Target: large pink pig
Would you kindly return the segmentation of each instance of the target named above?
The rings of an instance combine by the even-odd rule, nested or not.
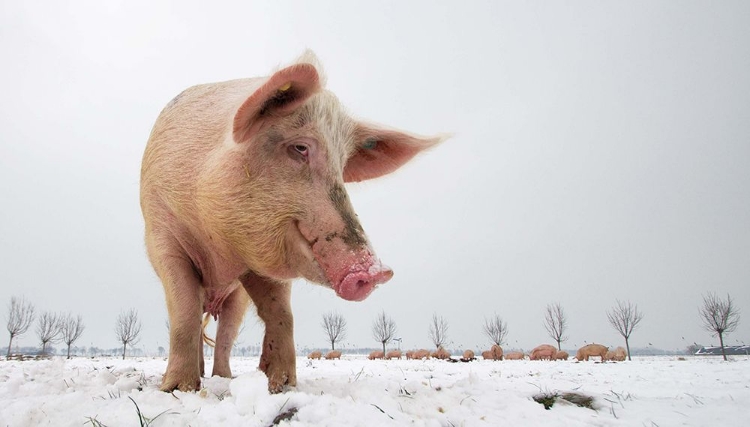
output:
[[[298,62],[267,77],[236,80],[190,87],[170,102],[157,118],[145,151],[141,175],[141,205],[145,221],[147,253],[164,287],[171,328],[169,359],[161,390],[198,390],[203,372],[201,317],[205,312],[219,319],[213,374],[230,378],[229,353],[251,299],[266,327],[260,366],[269,379],[269,390],[276,393],[296,384],[293,321],[290,304],[291,279],[302,277],[333,289],[339,297],[357,302],[366,298],[376,286],[389,280],[394,273],[377,258],[350,203],[343,183],[367,180],[393,172],[421,151],[440,142],[442,138],[422,138],[359,121],[348,116],[334,95],[323,88],[325,82],[315,56],[308,52]]]

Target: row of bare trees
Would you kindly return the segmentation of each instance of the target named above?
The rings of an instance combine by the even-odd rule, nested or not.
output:
[[[35,307],[23,297],[19,298],[13,296],[9,305],[6,325],[10,336],[6,357],[10,357],[13,339],[19,337],[28,331],[35,319],[37,320],[35,331],[42,346],[42,354],[46,354],[48,345],[52,343],[63,342],[67,345],[67,357],[70,358],[70,350],[73,343],[79,339],[85,328],[81,315],[75,316],[69,313],[62,314],[46,311],[40,314],[37,319]]]
[[[739,312],[728,294],[726,301],[719,298],[712,292],[703,297],[703,304],[699,309],[704,328],[719,337],[722,353],[725,361],[726,355],[723,340],[724,335],[735,330],[739,322]],[[628,360],[631,360],[629,339],[644,317],[637,305],[629,301],[622,301],[618,299],[614,307],[606,312],[609,324],[622,336],[625,341]],[[545,313],[544,326],[548,334],[557,344],[558,350],[561,350],[561,344],[569,338],[566,334],[568,327],[566,314],[560,303],[548,304]],[[338,313],[328,313],[323,315],[322,326],[333,351],[336,345],[346,337],[346,319]],[[383,346],[383,352],[386,353],[386,345],[394,339],[397,329],[394,321],[383,310],[376,318],[372,326],[372,337]],[[483,331],[493,344],[502,345],[505,341],[508,331],[507,323],[496,314],[484,322]],[[441,316],[433,314],[428,331],[428,336],[437,349],[448,344],[448,322]]]
[[[74,316],[69,313],[65,314],[46,311],[37,316],[35,306],[23,297],[19,298],[13,296],[8,306],[7,321],[6,325],[10,336],[6,356],[10,358],[13,340],[26,333],[36,319],[36,334],[42,347],[41,353],[46,354],[50,344],[61,342],[67,344],[67,358],[70,358],[71,347],[81,336],[86,328],[81,315]],[[118,341],[123,344],[123,357],[124,359],[127,346],[137,342],[141,329],[141,324],[136,310],[132,309],[127,312],[122,312],[116,320],[115,331]]]
[[[36,332],[42,347],[42,354],[46,353],[48,344],[63,341],[67,346],[67,357],[70,358],[70,350],[73,343],[79,339],[85,328],[81,316],[44,312],[37,318],[34,306],[24,298],[17,298],[13,296],[9,305],[6,324],[10,337],[6,356],[10,357],[13,340],[27,332],[36,318]],[[739,312],[730,295],[724,301],[713,292],[703,296],[703,303],[699,311],[704,328],[719,337],[723,357],[726,361],[724,335],[735,331],[739,323]],[[628,359],[630,360],[629,338],[644,317],[636,305],[628,301],[616,300],[616,305],[606,313],[609,323],[625,340]],[[123,346],[123,360],[128,346],[138,343],[142,325],[134,308],[126,312],[121,312],[116,321],[115,332],[118,340]],[[567,340],[567,317],[560,303],[546,305],[544,326],[550,337],[557,342],[558,350],[561,350],[561,343]],[[336,313],[328,313],[324,315],[321,323],[332,349],[346,337],[347,325],[344,317]],[[373,322],[372,329],[373,338],[382,344],[384,354],[387,344],[394,340],[397,330],[395,322],[383,310]],[[493,344],[502,345],[508,333],[507,323],[496,314],[484,322],[483,331]],[[448,342],[448,322],[441,316],[434,313],[428,331],[428,336],[436,348],[444,347]]]

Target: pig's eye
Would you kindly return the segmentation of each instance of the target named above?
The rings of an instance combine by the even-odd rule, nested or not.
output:
[[[288,147],[289,152],[292,157],[298,160],[304,160],[308,158],[309,152],[309,146],[302,144],[293,144]]]

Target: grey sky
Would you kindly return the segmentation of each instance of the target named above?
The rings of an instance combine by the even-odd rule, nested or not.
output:
[[[531,2],[356,2],[151,2],[4,2],[0,8],[0,300],[3,316],[11,295],[24,295],[40,309],[83,314],[87,329],[79,344],[116,347],[113,329],[117,313],[134,306],[144,323],[143,347],[167,346],[163,291],[146,258],[138,193],[141,155],[156,115],[173,96],[193,84],[268,74],[275,66],[291,61],[308,46],[319,55],[328,76],[328,85],[355,116],[422,134],[453,132],[456,136],[389,177],[349,187],[353,203],[378,254],[395,272],[394,278],[361,304],[339,300],[331,290],[296,282],[293,297],[297,346],[325,346],[320,314],[332,310],[345,315],[349,324],[348,345],[375,346],[369,327],[382,308],[396,321],[405,347],[428,347],[427,326],[433,312],[448,319],[453,347],[489,347],[480,329],[484,318],[497,313],[509,323],[508,346],[527,349],[549,340],[541,322],[546,304],[559,301],[569,315],[569,349],[593,341],[620,346],[621,338],[607,325],[605,312],[619,298],[634,301],[646,315],[630,344],[671,349],[718,341],[701,329],[697,310],[704,292],[730,293],[745,315],[727,343],[748,342],[750,327],[750,5],[747,1]],[[262,326],[248,327],[239,340],[246,345],[260,342]],[[32,345],[38,341],[30,331],[19,343]]]

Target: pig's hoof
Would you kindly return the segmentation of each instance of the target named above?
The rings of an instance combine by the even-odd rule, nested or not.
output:
[[[201,383],[200,377],[196,380],[190,381],[181,381],[174,379],[165,378],[162,383],[160,390],[166,392],[172,392],[178,390],[185,392],[195,391],[200,389]]]
[[[288,391],[290,387],[296,386],[296,380],[292,378],[291,380],[288,375],[284,373],[269,378],[268,385],[268,389],[270,394],[276,394]]]

